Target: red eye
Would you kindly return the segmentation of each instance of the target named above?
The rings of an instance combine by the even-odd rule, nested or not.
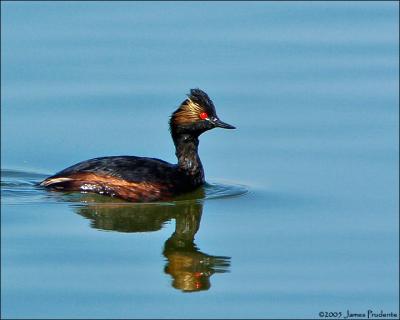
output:
[[[202,120],[209,118],[208,117],[207,113],[203,112],[201,113],[199,114],[201,115],[199,115]]]

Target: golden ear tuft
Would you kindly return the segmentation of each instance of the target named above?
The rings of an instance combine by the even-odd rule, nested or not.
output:
[[[182,104],[179,109],[175,112],[173,116],[174,122],[176,124],[187,124],[195,122],[202,118],[199,116],[204,113],[205,113],[202,107],[193,101],[189,98],[182,103]]]

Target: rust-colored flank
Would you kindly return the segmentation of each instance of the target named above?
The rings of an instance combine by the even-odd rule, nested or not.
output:
[[[70,191],[93,192],[110,196],[117,197],[130,201],[141,202],[159,200],[167,200],[171,197],[171,193],[168,189],[168,185],[144,181],[142,182],[132,182],[112,176],[81,172],[64,177],[49,178],[43,181],[40,185],[62,191]]]

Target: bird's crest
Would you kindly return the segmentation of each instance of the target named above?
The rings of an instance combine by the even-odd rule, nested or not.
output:
[[[183,125],[197,122],[205,119],[209,117],[215,115],[215,109],[214,105],[212,101],[205,92],[199,89],[191,89],[187,99],[183,101],[179,108],[172,114],[170,122],[171,125]]]

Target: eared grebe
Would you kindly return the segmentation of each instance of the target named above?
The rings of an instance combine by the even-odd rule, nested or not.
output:
[[[169,122],[171,134],[176,148],[177,164],[171,164],[162,160],[153,158],[130,156],[120,156],[100,157],[81,162],[69,167],[42,181],[40,185],[53,190],[91,192],[120,198],[134,202],[145,202],[167,200],[177,195],[193,190],[205,183],[204,171],[198,153],[199,137],[203,132],[217,127],[229,129],[235,129],[235,127],[219,120],[213,103],[206,93],[199,89],[192,89],[188,97],[172,115]]]

